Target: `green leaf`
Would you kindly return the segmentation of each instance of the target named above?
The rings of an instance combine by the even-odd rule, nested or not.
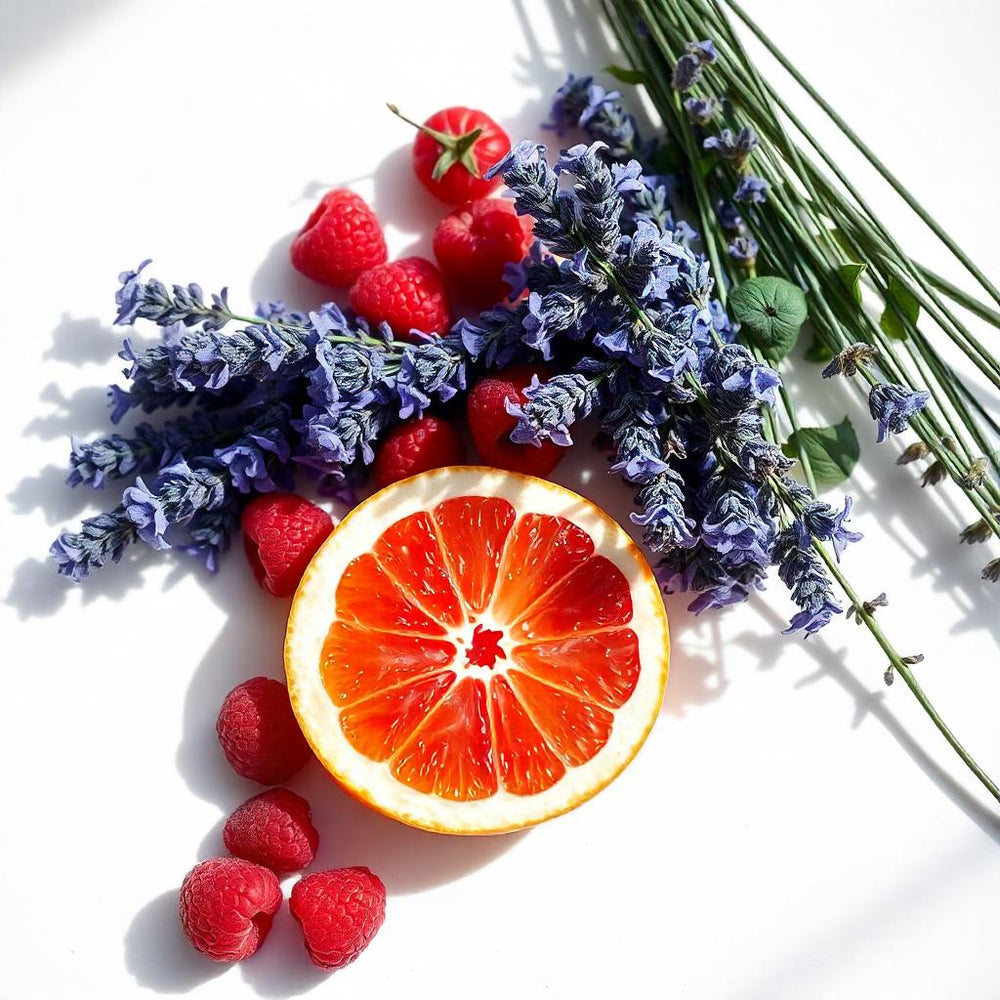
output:
[[[801,288],[783,278],[772,276],[753,277],[739,285],[732,293],[729,300],[732,313],[762,352],[772,361],[782,360],[794,346],[801,326],[806,320],[808,313],[806,298]]]
[[[838,228],[832,228],[830,232],[833,238],[847,256],[853,256],[855,251],[848,238],[844,232]]]
[[[834,426],[801,428],[793,433],[782,446],[783,453],[792,458],[799,458],[803,451],[809,462],[819,491],[824,491],[840,484],[848,478],[860,456],[860,448],[857,436],[847,416],[842,421]]]
[[[844,285],[852,296],[856,303],[860,305],[862,300],[860,282],[862,274],[866,271],[867,267],[866,263],[855,263],[851,262],[838,266],[837,271]]]
[[[646,74],[641,71],[612,64],[603,68],[603,71],[618,81],[629,84],[638,85],[645,85],[648,81]]]
[[[805,350],[802,356],[808,361],[812,361],[813,364],[824,365],[833,357],[833,353],[814,332],[811,344]]]
[[[881,329],[892,339],[906,340],[908,333],[904,320],[916,323],[920,310],[919,303],[907,286],[893,277],[889,278],[886,297],[886,306],[879,320]]]

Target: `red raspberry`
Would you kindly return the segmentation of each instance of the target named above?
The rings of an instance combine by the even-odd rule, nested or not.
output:
[[[377,219],[363,198],[346,189],[336,189],[326,193],[291,244],[290,255],[293,266],[308,277],[323,284],[348,287],[364,271],[385,262],[387,255],[386,244]]]
[[[444,333],[451,325],[449,298],[440,272],[433,263],[421,257],[410,257],[395,262],[384,264],[367,271],[357,279],[350,291],[350,303],[353,309],[374,325],[385,321],[401,339],[410,339],[408,335],[412,329],[428,333]]]
[[[457,429],[451,423],[434,416],[426,415],[420,418],[406,422],[393,430],[380,445],[373,467],[375,484],[380,488],[422,472],[446,466],[463,464],[465,460],[465,445]]]
[[[238,774],[263,784],[283,784],[302,768],[311,756],[311,751],[296,721],[285,685],[274,679],[259,676],[237,685],[224,699],[217,722],[217,734],[226,759]]]
[[[263,942],[269,932],[273,917],[281,905],[282,895],[277,876],[266,868],[238,858],[213,858],[197,864],[185,877],[180,892],[179,909],[182,928],[193,947],[214,961],[223,962],[239,961],[252,955]]]
[[[467,419],[477,449],[483,460],[498,468],[539,476],[544,476],[551,472],[563,457],[566,449],[548,440],[543,441],[540,447],[529,444],[516,444],[510,440],[510,434],[518,421],[507,412],[505,405],[507,401],[524,403],[526,399],[523,390],[536,374],[542,382],[550,376],[547,370],[538,365],[517,365],[484,377],[472,388],[467,399]]]
[[[279,875],[285,875],[308,866],[314,859],[319,836],[310,819],[310,807],[305,799],[285,788],[276,788],[264,792],[250,799],[237,808],[228,819],[223,830],[223,841],[227,850],[235,856],[264,866]]]
[[[303,498],[293,494],[269,493],[255,496],[244,509],[241,522],[244,535],[244,548],[258,584],[274,596],[285,597],[294,593],[305,568],[332,530],[333,524],[329,514]]]
[[[480,110],[457,106],[440,110],[427,119],[422,126],[401,115],[395,106],[389,105],[392,112],[419,130],[413,145],[413,168],[420,182],[434,195],[446,202],[457,204],[486,196],[501,184],[501,178],[484,179],[486,171],[506,155],[511,147],[509,136],[496,122]]]
[[[366,867],[351,867],[310,874],[295,884],[290,897],[290,911],[302,927],[307,951],[314,965],[326,970],[339,969],[354,961],[370,942],[384,921],[386,894],[383,882]]]
[[[476,305],[484,306],[492,304],[505,297],[511,286],[502,280],[505,263],[522,261],[530,246],[532,239],[532,222],[528,216],[518,216],[513,203],[504,199],[487,198],[467,203],[446,216],[437,226],[433,239],[433,251],[446,278]]]

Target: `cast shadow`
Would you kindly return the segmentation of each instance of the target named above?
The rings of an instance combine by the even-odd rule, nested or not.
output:
[[[295,230],[283,236],[270,247],[266,255],[254,272],[250,282],[250,293],[254,302],[277,299],[283,301],[291,308],[299,311],[308,312],[329,301],[346,302],[346,291],[332,289],[306,277],[292,267],[289,256],[291,243],[299,232]]]
[[[24,427],[23,434],[46,440],[61,438],[69,439],[71,435],[84,438],[94,433],[110,431],[107,385],[85,386],[68,395],[53,381],[44,387],[39,396],[40,403],[48,405],[49,412],[34,417]]]
[[[855,730],[869,717],[875,720],[889,733],[904,752],[950,802],[987,835],[1000,845],[1000,815],[983,804],[977,796],[952,777],[898,720],[887,702],[886,691],[873,691],[847,667],[847,649],[835,650],[822,633],[807,639],[799,639],[797,652],[812,659],[816,666],[815,670],[795,683],[796,690],[826,679],[834,681],[853,701],[854,711],[850,727]],[[767,633],[747,632],[736,637],[733,642],[758,657],[758,670],[771,670],[780,660],[782,649],[792,640],[780,633],[786,622],[764,600],[752,599],[749,605],[765,623],[768,629]],[[935,753],[951,753],[943,739],[938,741]]]
[[[816,366],[801,359],[801,342],[790,368],[794,377],[786,379],[794,403],[808,407],[810,422],[836,423],[848,415],[861,442],[860,457],[848,484],[837,488],[826,498],[837,504],[845,491],[856,498],[856,514],[877,514],[877,532],[890,538],[907,557],[881,569],[881,576],[868,586],[868,597],[884,590],[893,601],[893,579],[905,561],[912,579],[927,583],[934,592],[951,601],[962,617],[952,628],[953,634],[982,628],[1000,642],[1000,589],[981,580],[981,568],[990,557],[989,545],[960,545],[959,531],[979,515],[951,481],[921,488],[920,476],[927,462],[898,467],[895,460],[914,436],[907,435],[876,444],[874,426],[861,397],[850,384],[836,379],[823,384]],[[844,557],[849,572],[852,568],[853,546]]]
[[[173,887],[152,899],[134,917],[123,940],[125,966],[139,986],[159,993],[172,995],[186,993],[226,972],[229,966],[214,962],[194,950],[183,934],[178,915],[178,889]]]
[[[0,74],[9,75],[60,38],[80,28],[85,22],[106,13],[108,9],[117,5],[122,0],[5,0],[0,6],[3,28],[0,32]]]
[[[150,586],[149,573],[153,567],[153,560],[146,558],[149,554],[143,546],[126,550],[121,562],[97,572],[82,585],[75,584],[57,573],[55,565],[51,560],[35,557],[27,558],[14,569],[10,587],[3,599],[4,603],[13,608],[21,620],[51,616],[57,613],[72,593],[79,593],[84,606],[104,600],[118,603],[132,590]],[[185,571],[195,569],[195,562],[169,553],[157,553],[159,560],[166,558],[173,564],[172,571],[163,583],[162,590],[169,589]]]
[[[723,643],[718,616],[726,611],[715,612],[712,618],[698,619],[685,608],[692,598],[689,594],[667,595],[664,600],[670,622],[671,642],[670,673],[661,713],[677,718],[684,718],[690,711],[721,698],[728,688],[729,682],[724,668]]]
[[[418,255],[434,260],[430,240],[440,219],[454,208],[435,197],[420,184],[413,172],[411,153],[411,136],[404,135],[405,143],[381,159],[371,176],[373,185],[372,208],[384,224],[413,237],[413,242],[404,253],[393,255],[396,257]]]
[[[67,485],[68,462],[66,466],[47,465],[37,475],[25,476],[6,497],[13,511],[18,516],[39,513],[49,525],[56,526],[78,517],[85,510],[113,495],[82,485],[74,488]]]
[[[95,317],[76,318],[65,312],[52,332],[50,345],[42,355],[43,360],[56,360],[78,365],[93,362],[104,362],[115,355],[121,347],[123,333],[105,325]]]

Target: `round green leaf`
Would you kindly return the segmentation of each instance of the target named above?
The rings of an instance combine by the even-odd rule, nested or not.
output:
[[[804,453],[808,460],[819,491],[824,491],[840,484],[849,477],[860,455],[860,447],[857,436],[847,416],[837,425],[817,427],[804,427],[794,432],[782,446],[784,453],[791,458],[800,458]]]
[[[801,288],[782,278],[773,276],[752,277],[734,290],[729,300],[732,314],[752,340],[770,360],[776,361],[785,357],[794,346],[800,329],[808,314],[806,298]]]

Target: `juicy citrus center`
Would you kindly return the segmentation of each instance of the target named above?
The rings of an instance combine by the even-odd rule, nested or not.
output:
[[[593,538],[565,517],[531,513],[518,516],[510,502],[498,497],[458,496],[400,519],[386,529],[371,548],[348,563],[336,587],[336,612],[321,654],[320,668],[325,691],[338,712],[339,727],[355,751],[372,761],[385,762],[394,779],[416,791],[460,802],[488,798],[500,790],[523,797],[543,792],[600,752],[611,736],[615,715],[635,691],[640,671],[637,637],[629,625],[633,613],[630,587],[622,571],[605,556],[595,554]]]

